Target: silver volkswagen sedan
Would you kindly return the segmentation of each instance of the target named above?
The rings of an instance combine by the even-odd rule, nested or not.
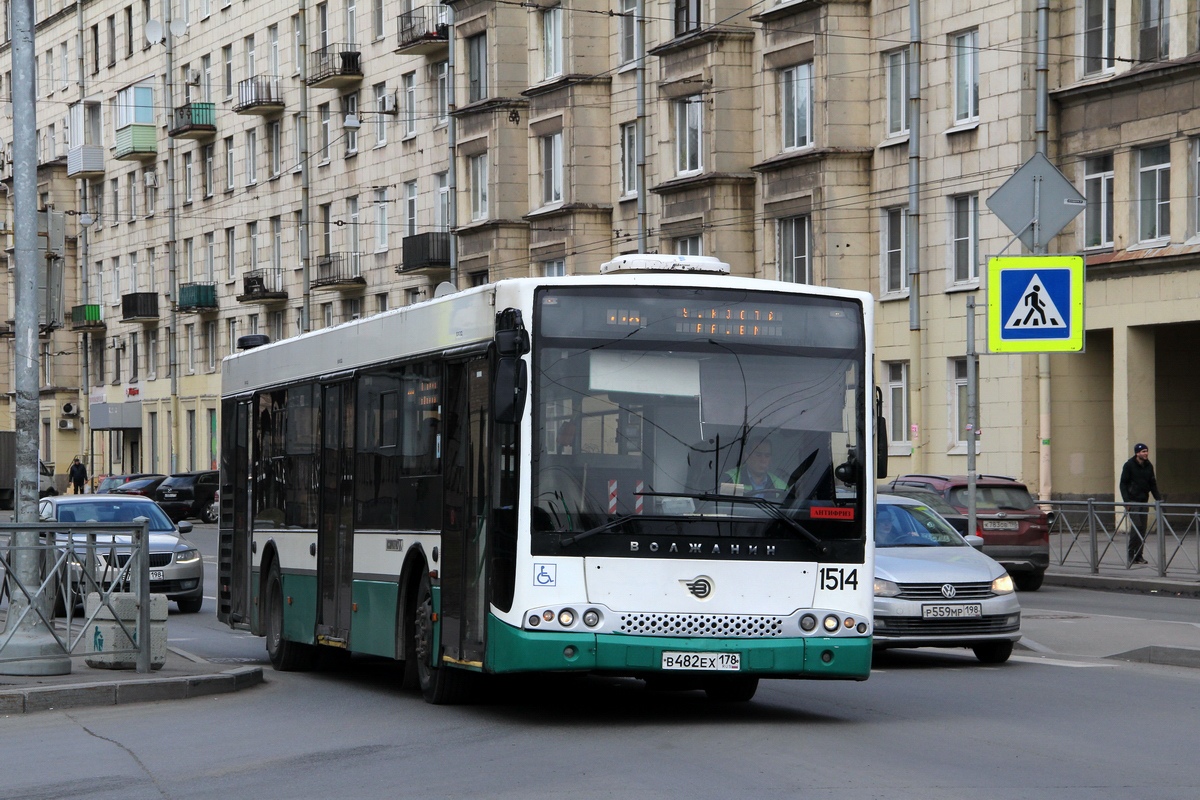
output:
[[[877,504],[875,537],[876,549],[874,591],[874,644],[876,648],[943,647],[970,648],[983,663],[1004,663],[1020,638],[1020,610],[1012,579],[1000,564],[974,547],[983,540],[976,536],[964,538],[949,523],[920,501],[896,495],[879,494]]]
[[[75,522],[131,522],[140,516],[149,519],[149,565],[150,591],[167,595],[168,599],[177,602],[180,612],[193,613],[200,611],[203,601],[203,563],[198,548],[182,535],[192,530],[191,522],[174,523],[154,500],[139,495],[107,494],[64,495],[44,498],[39,502],[39,516],[42,521]],[[97,564],[98,574],[114,569],[113,565]],[[129,536],[117,535],[115,545],[128,544]],[[76,575],[71,580],[77,594],[81,588]],[[127,554],[118,551],[117,558],[128,558]],[[65,531],[59,534],[60,540],[67,535]],[[71,538],[79,541],[78,533]]]

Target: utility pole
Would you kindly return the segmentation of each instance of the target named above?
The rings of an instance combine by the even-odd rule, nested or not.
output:
[[[12,43],[13,162],[15,330],[14,345],[16,397],[16,488],[14,502],[17,523],[36,523],[38,519],[39,344],[38,273],[46,267],[39,264],[37,200],[36,94],[34,0],[14,0],[11,7],[13,36]],[[0,673],[14,675],[69,675],[72,661],[22,591],[11,591],[5,634],[5,655],[15,659],[0,663]],[[26,588],[41,585],[41,554],[38,550],[40,535],[34,530],[16,530],[10,563],[13,574]],[[53,606],[43,603],[47,612]]]

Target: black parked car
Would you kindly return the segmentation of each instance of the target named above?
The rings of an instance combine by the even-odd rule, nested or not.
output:
[[[155,493],[155,499],[171,518],[176,521],[191,517],[198,517],[202,522],[215,523],[218,519],[218,508],[215,497],[218,486],[219,473],[215,471],[200,471],[196,472],[173,474],[160,484]]]

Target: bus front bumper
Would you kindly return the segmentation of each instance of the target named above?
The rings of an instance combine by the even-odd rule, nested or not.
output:
[[[494,673],[564,671],[605,673],[636,676],[663,673],[663,651],[702,654],[739,653],[741,673],[760,677],[863,680],[869,676],[872,650],[872,637],[821,637],[754,639],[683,638],[605,634],[533,632],[515,628],[489,615],[485,670]]]

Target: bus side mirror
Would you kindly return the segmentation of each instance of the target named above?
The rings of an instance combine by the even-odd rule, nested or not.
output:
[[[881,415],[877,419],[876,433],[877,441],[877,479],[882,479],[887,477],[888,473],[888,445],[889,439],[887,429],[887,418]]]
[[[517,357],[504,356],[497,360],[493,388],[493,417],[498,424],[514,424],[518,422],[523,412],[528,389],[528,375],[526,362]]]

